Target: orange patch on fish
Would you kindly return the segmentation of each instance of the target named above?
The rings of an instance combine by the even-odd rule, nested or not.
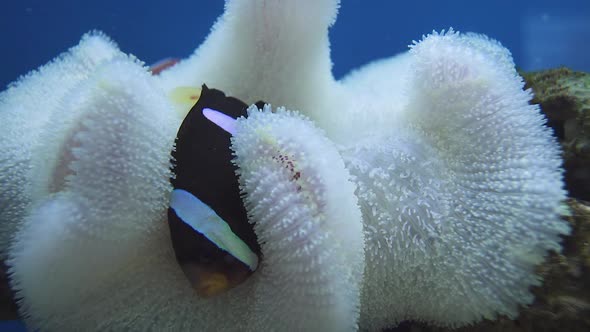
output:
[[[231,285],[228,279],[225,274],[216,272],[203,272],[194,287],[198,295],[206,298],[214,296],[219,294],[229,289]]]

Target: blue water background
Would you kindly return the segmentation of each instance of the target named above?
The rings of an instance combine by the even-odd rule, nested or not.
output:
[[[492,1],[403,1],[379,0],[343,0],[336,25],[331,29],[333,68],[336,77],[341,77],[352,69],[378,58],[387,57],[406,50],[412,40],[419,40],[423,34],[452,27],[457,30],[483,33],[498,40],[512,51],[517,66],[525,70],[535,70],[565,65],[577,70],[590,71],[590,0]],[[115,40],[123,51],[133,54],[149,64],[170,56],[186,57],[204,40],[212,24],[223,10],[223,0],[191,1],[131,1],[109,0],[96,1],[58,0],[2,1],[0,13],[0,39],[2,43],[0,81],[0,90],[19,76],[45,63],[78,42],[81,35],[93,29],[100,29]],[[17,322],[0,323],[1,331],[22,331],[22,326]]]
[[[534,70],[564,65],[579,70],[590,71],[590,0],[560,0],[520,1],[508,0],[486,1],[431,1],[343,0],[338,20],[331,31],[332,50],[335,77],[341,77],[352,69],[375,59],[405,51],[412,40],[419,40],[423,34],[452,27],[460,31],[471,31],[486,34],[498,40],[513,52],[517,66],[526,70]],[[184,57],[190,54],[206,37],[213,22],[222,13],[224,0],[182,1],[127,1],[109,0],[95,1],[61,0],[52,1],[40,0],[10,1],[2,1],[0,13],[0,38],[2,42],[0,82],[0,90],[20,75],[41,65],[78,42],[81,35],[93,29],[102,30],[116,41],[123,51],[131,53],[149,64],[169,56]]]

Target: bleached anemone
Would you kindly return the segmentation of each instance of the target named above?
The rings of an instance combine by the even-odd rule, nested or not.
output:
[[[56,108],[46,110],[49,119],[38,131],[51,132],[54,127],[67,127],[54,133],[53,139],[37,141],[39,150],[45,150],[41,156],[51,156],[47,171],[38,174],[47,174],[48,180],[42,182],[60,184],[56,192],[49,190],[30,208],[10,250],[9,262],[13,288],[20,299],[20,311],[31,327],[38,327],[43,330],[72,328],[76,326],[109,326],[103,315],[111,310],[123,312],[132,298],[100,308],[81,309],[85,303],[92,307],[105,300],[105,294],[116,302],[123,287],[132,293],[138,290],[122,273],[149,259],[145,252],[155,240],[167,240],[166,229],[160,226],[164,218],[170,186],[169,156],[177,124],[169,102],[152,80],[150,74],[132,58],[118,56],[97,67],[74,87],[70,96],[66,94]]]
[[[57,192],[50,191],[29,210],[10,250],[9,262],[13,288],[17,293],[21,313],[30,328],[44,330],[228,330],[235,329],[255,331],[288,328],[303,330],[354,330],[357,325],[363,264],[363,241],[359,208],[344,164],[332,143],[310,122],[293,113],[280,110],[276,113],[251,110],[249,119],[241,119],[235,124],[234,149],[250,217],[260,242],[262,259],[255,273],[238,286],[211,298],[203,298],[194,291],[177,262],[166,222],[170,191],[170,153],[178,122],[168,100],[145,69],[128,57],[117,57],[100,66],[78,86],[69,130],[62,130],[58,142],[42,142],[56,154],[54,167],[66,167],[66,172],[52,172],[52,182],[61,183]],[[173,199],[171,203],[176,212],[191,212]],[[54,117],[45,126],[56,125]],[[66,174],[61,180],[57,174]]]
[[[536,106],[529,105],[530,96],[516,72],[509,52],[494,41],[478,35],[432,34],[412,47],[411,52],[373,63],[338,82],[332,77],[328,31],[340,6],[338,0],[227,0],[226,11],[201,47],[188,59],[154,77],[101,36],[92,35],[67,54],[0,94],[1,145],[0,172],[0,244],[5,248],[17,228],[10,254],[12,285],[21,298],[21,310],[30,325],[45,330],[115,330],[119,329],[202,330],[246,329],[350,330],[357,325],[360,282],[362,286],[360,329],[378,330],[409,319],[456,327],[501,314],[516,316],[518,306],[532,301],[528,288],[540,282],[533,269],[548,249],[559,249],[559,236],[569,231],[558,215],[563,197],[559,151]],[[232,216],[216,205],[220,196],[210,200],[216,183],[182,188],[187,178],[218,179],[199,170],[208,162],[207,153],[194,154],[196,162],[174,187],[191,195],[170,199],[170,153],[177,130],[200,85],[206,83],[250,104],[260,100],[298,110],[312,120],[291,112],[250,109],[248,119],[227,119],[223,107],[193,114],[212,127],[235,134],[232,145],[246,207]],[[228,283],[202,277],[201,266],[171,239],[166,219],[169,202],[177,223],[220,255],[248,267],[248,273]],[[194,293],[202,284],[205,279],[205,299]],[[237,188],[229,205],[236,207],[240,199]],[[363,223],[362,231],[354,193],[358,197]],[[174,105],[167,98],[190,97]],[[232,172],[220,178],[238,182]],[[209,140],[186,140],[196,146]],[[356,190],[350,182],[348,171],[355,178]],[[223,151],[229,154],[229,133]],[[363,235],[367,243],[363,263]],[[211,217],[216,226],[202,222]],[[253,229],[256,237],[243,235]]]
[[[406,106],[392,113],[387,127],[376,125],[375,134],[352,144],[343,151],[348,167],[358,182],[357,194],[363,212],[366,238],[366,269],[363,293],[361,326],[373,330],[394,325],[406,319],[423,321],[445,326],[465,325],[500,314],[515,318],[519,306],[533,301],[528,287],[541,283],[534,269],[549,249],[559,250],[560,234],[568,234],[568,226],[560,218],[560,204],[565,197],[559,149],[537,105],[529,105],[532,93],[522,90],[523,82],[514,69],[509,52],[497,43],[479,35],[450,33],[432,34],[413,46],[408,59],[413,70],[407,73],[408,93]]]
[[[77,114],[69,109],[78,99],[69,104],[70,97],[74,97],[78,85],[90,76],[97,67],[116,56],[123,55],[108,38],[99,33],[89,33],[82,38],[80,44],[48,64],[24,76],[0,94],[0,122],[2,126],[0,133],[0,142],[2,142],[2,154],[0,165],[0,256],[5,257],[10,238],[14,233],[30,205],[50,190],[47,175],[47,162],[53,163],[53,150],[47,151],[44,144],[60,138],[52,136],[58,129],[47,125],[51,117],[55,117],[57,112],[64,117],[63,122],[54,122],[55,127],[64,128],[69,119]]]
[[[247,119],[238,119],[232,146],[235,151],[241,187],[245,195],[245,204],[263,250],[263,259],[257,289],[257,300],[254,311],[265,324],[277,327],[276,323],[280,321],[282,326],[295,330],[329,330],[340,331],[356,329],[359,306],[359,288],[364,266],[362,225],[353,186],[339,154],[328,139],[316,129],[312,122],[280,107],[274,114],[268,106],[261,112],[255,107],[250,107]]]

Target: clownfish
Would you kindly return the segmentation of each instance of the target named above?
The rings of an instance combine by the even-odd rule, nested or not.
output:
[[[233,157],[230,145],[232,121],[224,121],[223,117],[232,120],[241,116],[246,116],[247,105],[234,97],[226,97],[224,93],[203,85],[197,100],[184,119],[178,131],[174,149],[171,154],[173,176],[170,181],[173,187],[169,203],[168,216],[171,238],[177,261],[189,281],[198,294],[203,297],[210,297],[236,286],[245,280],[257,269],[261,255],[260,247],[242,201],[235,166],[231,161]],[[223,114],[213,110],[221,110]]]

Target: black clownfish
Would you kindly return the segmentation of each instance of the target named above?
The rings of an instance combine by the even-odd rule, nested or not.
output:
[[[168,219],[173,247],[179,264],[199,296],[210,297],[235,286],[242,282],[257,269],[261,253],[253,227],[248,221],[247,214],[241,198],[235,166],[230,162],[233,158],[230,146],[231,134],[213,119],[218,113],[212,110],[219,110],[233,119],[247,115],[246,110],[248,105],[233,97],[226,97],[224,93],[203,85],[198,101],[187,114],[177,134],[175,150],[172,151],[173,176],[171,183],[174,189],[171,195]]]

